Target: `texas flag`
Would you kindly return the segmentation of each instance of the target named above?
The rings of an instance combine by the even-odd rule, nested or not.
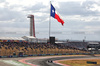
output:
[[[51,16],[56,19],[57,19],[57,21],[61,23],[63,26],[64,22],[58,14],[56,10],[55,9],[51,3],[51,9],[50,16]]]

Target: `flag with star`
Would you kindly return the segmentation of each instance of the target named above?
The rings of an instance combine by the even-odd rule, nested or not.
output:
[[[51,16],[56,19],[57,19],[57,21],[61,23],[63,26],[64,22],[61,17],[57,12],[51,3],[51,9],[50,16]]]

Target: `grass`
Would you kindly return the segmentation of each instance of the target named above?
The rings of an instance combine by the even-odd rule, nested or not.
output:
[[[96,65],[100,65],[100,59],[86,59],[82,60],[72,60],[60,61],[58,62],[60,63],[72,66],[91,66]],[[98,63],[96,64],[87,64],[87,61],[96,62]]]

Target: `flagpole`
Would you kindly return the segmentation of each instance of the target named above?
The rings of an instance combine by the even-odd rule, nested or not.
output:
[[[50,39],[50,35],[51,27],[51,16],[49,16],[49,37]],[[51,12],[51,0],[50,2],[50,14]]]

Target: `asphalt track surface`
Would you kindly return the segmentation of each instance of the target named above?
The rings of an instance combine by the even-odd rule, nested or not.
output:
[[[55,63],[51,63],[47,61],[50,60],[54,61],[59,60],[63,60],[67,59],[65,60],[74,59],[98,59],[99,58],[100,60],[100,56],[96,57],[98,56],[76,56],[72,57],[59,57],[47,58],[41,59],[37,59],[33,60],[35,59],[27,60],[26,62],[37,65],[38,66],[63,66]]]

